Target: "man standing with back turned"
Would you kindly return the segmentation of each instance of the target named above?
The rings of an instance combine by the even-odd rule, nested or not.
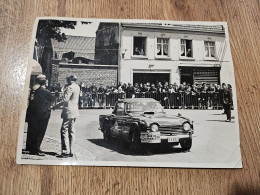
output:
[[[79,98],[80,88],[76,83],[77,77],[73,75],[69,77],[68,76],[67,81],[68,85],[64,92],[64,98],[63,96],[64,106],[61,114],[61,118],[63,118],[63,120],[61,128],[61,140],[62,152],[61,156],[64,157],[73,157],[73,152],[74,152],[73,148],[73,144],[75,137],[75,123],[76,119],[79,115],[78,104]],[[69,140],[69,144],[68,143]],[[68,152],[69,149],[69,153]]]

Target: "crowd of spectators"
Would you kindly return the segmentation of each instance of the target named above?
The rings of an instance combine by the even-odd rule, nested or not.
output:
[[[171,107],[175,105],[173,104],[183,107],[187,107],[194,106],[203,108],[207,108],[209,106],[213,106],[216,104],[217,98],[219,102],[219,93],[221,93],[222,88],[219,84],[196,83],[192,85],[188,83],[184,82],[178,85],[176,83],[170,84],[167,82],[163,83],[159,82],[157,84],[146,82],[148,83],[135,83],[134,85],[130,83],[126,84],[124,83],[120,83],[117,85],[113,83],[110,85],[105,86],[101,84],[98,87],[94,84],[90,85],[86,85],[82,82],[79,83],[81,93],[80,94],[80,107],[94,107],[98,102],[99,106],[105,105],[113,105],[117,100],[119,98],[150,97],[154,98],[161,102],[162,106],[166,105]],[[60,84],[57,84],[51,88],[51,92],[54,92],[57,99],[61,91],[62,92],[64,87],[61,87]],[[157,94],[162,94],[159,96],[142,96],[139,94],[150,94],[148,93]],[[162,95],[164,94],[178,94],[173,97]],[[232,88],[230,84],[227,84],[228,88],[232,91]],[[121,94],[116,96],[111,96],[115,94]],[[221,102],[217,103],[221,105]]]

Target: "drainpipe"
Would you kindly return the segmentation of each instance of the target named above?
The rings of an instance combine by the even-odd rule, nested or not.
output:
[[[118,32],[119,43],[118,50],[118,62],[117,77],[117,85],[120,81],[121,83],[121,67],[122,61],[121,63],[122,59],[121,46],[122,42],[121,44],[121,23],[119,23]]]

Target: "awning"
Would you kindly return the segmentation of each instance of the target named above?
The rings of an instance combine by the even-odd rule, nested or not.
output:
[[[179,67],[183,67],[198,68],[207,68],[212,67],[221,68],[221,65],[219,63],[211,64],[194,64],[196,63],[192,64],[185,64],[183,63],[182,65],[182,62],[179,66]]]
[[[29,61],[29,65],[32,67],[31,74],[32,75],[37,75],[42,74],[42,68],[40,64],[35,60],[34,61],[33,59]]]

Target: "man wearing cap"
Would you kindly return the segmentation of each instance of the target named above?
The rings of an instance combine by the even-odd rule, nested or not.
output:
[[[75,123],[76,119],[79,115],[78,104],[79,98],[80,88],[76,83],[77,78],[75,75],[71,75],[71,76],[67,78],[68,87],[65,89],[63,98],[64,104],[63,111],[62,109],[61,117],[63,120],[61,128],[61,140],[62,152],[61,156],[66,157],[73,157],[73,146],[75,131]]]
[[[224,113],[225,113],[227,117],[226,122],[230,122],[231,120],[231,106],[233,103],[232,97],[232,93],[230,89],[228,88],[226,84],[222,84],[223,90],[222,94],[223,102]]]
[[[32,154],[43,156],[45,156],[44,155],[40,149],[41,144],[45,134],[50,116],[51,112],[51,105],[54,98],[49,90],[46,89],[47,82],[46,77],[46,76],[41,74],[37,76],[36,80],[37,84],[36,85],[32,87],[29,99],[29,105],[27,110],[26,119],[27,123],[28,121],[28,128],[26,146],[26,150],[27,150]]]

